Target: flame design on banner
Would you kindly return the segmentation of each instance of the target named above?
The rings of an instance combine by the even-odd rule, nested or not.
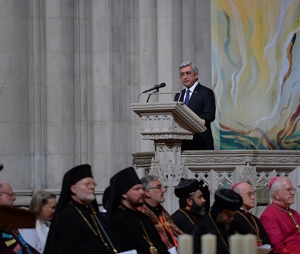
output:
[[[212,30],[212,59],[213,89],[216,96],[217,106],[216,119],[213,125],[214,138],[216,147],[222,150],[241,149],[282,150],[300,150],[300,32],[300,0],[278,0],[274,1],[260,0],[253,1],[237,0],[212,0],[211,16]]]

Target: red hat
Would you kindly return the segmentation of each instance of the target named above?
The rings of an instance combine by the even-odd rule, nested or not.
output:
[[[234,184],[231,189],[233,190],[239,185],[244,182],[239,182],[235,184]]]
[[[269,183],[268,188],[270,190],[275,181],[279,178],[279,176],[275,176],[277,177],[272,178]]]

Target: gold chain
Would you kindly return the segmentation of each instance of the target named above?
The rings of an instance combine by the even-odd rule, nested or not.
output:
[[[212,217],[211,216],[210,212],[208,212],[208,214],[215,227],[221,238],[224,244],[228,251],[229,252],[230,252],[228,244],[226,242],[220,232]],[[227,237],[228,239],[228,236]]]
[[[101,233],[101,232],[94,218],[92,217],[94,216],[91,216],[96,228],[97,232],[95,230],[87,219],[83,214],[78,207],[76,207],[71,201],[68,203],[72,204],[81,216],[85,222],[86,222],[89,227],[93,232],[95,235],[95,236],[99,235],[100,238],[104,245],[108,248],[108,244],[105,241],[102,234]]]
[[[179,212],[180,210],[190,221],[194,226],[195,224],[185,211],[179,208]]]
[[[150,246],[150,248],[149,249],[151,254],[158,254],[158,253],[157,249],[153,246],[153,244],[150,239],[147,233],[143,224],[142,220],[140,218],[140,221],[142,228],[144,232],[143,238],[145,239]]]
[[[277,206],[272,203],[269,205],[271,205],[276,208],[284,212],[288,213],[288,214],[292,220],[295,225],[295,226],[299,233],[300,233],[300,228],[298,224],[295,220],[291,211],[289,210],[282,209],[282,208]]]
[[[262,239],[260,237],[260,232],[256,222],[254,218],[253,219],[253,220],[255,227],[253,225],[244,214],[239,211],[236,212],[239,213],[247,222],[254,231],[255,232],[257,237],[257,241],[261,244],[262,244]]]

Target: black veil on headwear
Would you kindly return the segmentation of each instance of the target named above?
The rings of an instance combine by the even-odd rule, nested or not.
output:
[[[49,233],[48,235],[44,253],[45,254],[61,253],[61,250],[56,241],[56,235],[55,228],[58,221],[59,216],[66,206],[71,199],[71,191],[70,187],[82,179],[87,177],[91,177],[93,178],[91,170],[91,166],[87,164],[82,164],[84,165],[79,165],[71,169],[64,174],[60,195],[55,211],[50,227]],[[98,214],[99,210],[98,205],[96,199],[90,203]]]
[[[219,213],[221,213],[223,209],[227,209],[233,211],[238,210],[243,204],[243,200],[241,196],[233,190],[223,188],[225,189],[218,189],[214,196],[215,200],[213,205],[211,208],[211,214],[213,218],[216,218]]]
[[[57,206],[55,212],[54,219],[56,214],[60,214],[65,207],[69,201],[71,197],[71,191],[70,187],[82,179],[88,177],[93,177],[91,170],[91,166],[87,164],[82,164],[84,165],[79,165],[71,169],[67,172],[65,174],[63,178],[62,186],[60,195]]]
[[[122,194],[126,193],[129,189],[133,187],[134,185],[141,184],[141,182],[134,168],[133,167],[129,167],[122,170],[113,176],[110,180],[110,193],[108,199],[108,205],[107,212],[108,220],[110,220],[112,212],[116,209],[121,202],[121,200]]]

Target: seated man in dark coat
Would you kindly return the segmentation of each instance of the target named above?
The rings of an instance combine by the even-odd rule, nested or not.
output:
[[[169,254],[166,246],[162,241],[154,225],[149,217],[136,209],[143,205],[145,199],[143,186],[135,171],[131,166],[119,172],[110,179],[110,191],[107,214],[110,225],[117,238],[118,242],[124,246],[123,252],[124,251],[136,249],[137,253],[165,254]]]
[[[233,222],[234,217],[237,211],[242,205],[242,199],[240,195],[230,189],[219,189],[214,196],[215,200],[213,205],[208,213],[198,221],[193,231],[194,241],[194,254],[201,254],[201,236],[208,233],[216,235],[217,245],[217,254],[230,254],[229,241],[228,236],[235,233],[235,226]]]
[[[172,214],[172,218],[177,227],[187,234],[191,234],[194,227],[197,222],[205,213],[205,207],[206,201],[203,196],[199,183],[196,179],[186,179],[182,178],[178,185],[175,187],[174,191],[175,195],[179,198],[179,209]]]
[[[94,192],[95,190],[95,183],[92,174],[90,165],[85,164],[73,168],[64,175],[61,193],[51,225],[46,244],[44,254],[67,254],[65,253],[80,254],[84,253],[95,254],[110,254],[115,253],[119,250],[104,218],[99,211]]]
[[[237,227],[237,232],[241,234],[252,234],[256,235],[257,239],[257,245],[260,246],[266,244],[271,244],[270,240],[262,224],[258,218],[249,212],[255,205],[255,196],[254,191],[252,187],[249,183],[245,182],[239,182],[232,186],[232,190],[236,192],[241,196],[243,200],[243,204],[241,208],[237,212],[235,216],[234,221],[236,221]]]

